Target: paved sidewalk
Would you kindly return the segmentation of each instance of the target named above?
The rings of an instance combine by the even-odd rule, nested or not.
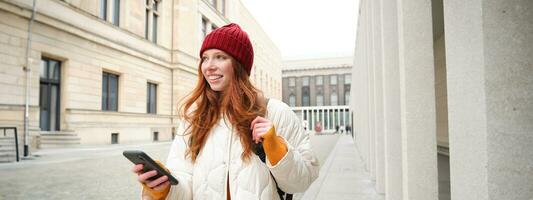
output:
[[[339,136],[340,137],[331,153],[321,168],[319,177],[303,195],[300,199],[311,200],[313,199],[318,200],[328,200],[332,199],[339,200],[383,200],[385,195],[379,195],[375,190],[375,183],[370,177],[369,172],[365,170],[364,164],[352,138],[346,135]]]

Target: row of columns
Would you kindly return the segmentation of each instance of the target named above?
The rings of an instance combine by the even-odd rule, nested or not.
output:
[[[388,199],[420,200],[439,199],[437,164],[436,109],[433,21],[432,4],[438,2],[443,5],[445,57],[447,90],[447,101],[445,110],[448,114],[449,154],[451,199],[530,199],[533,195],[533,89],[533,21],[533,1],[515,0],[506,1],[492,0],[434,0],[430,1],[416,0],[361,0],[357,34],[354,65],[352,73],[352,98],[350,109],[354,117],[354,137],[367,169],[376,181],[376,190]]]
[[[386,199],[438,199],[438,188],[435,102],[434,83],[432,19],[431,18],[431,1],[387,0],[361,0],[357,35],[354,66],[352,76],[356,84],[352,87],[354,96],[352,105],[354,116],[356,144],[364,159],[367,169],[376,182],[376,190],[380,193],[386,194]]]
[[[295,113],[299,114],[301,120],[308,122],[307,126],[307,130],[314,130],[317,120],[322,124],[322,129],[327,131],[335,129],[335,126],[340,126],[338,127],[345,126],[351,124],[351,118],[349,115],[349,106],[324,106],[322,107],[293,107],[292,109]]]

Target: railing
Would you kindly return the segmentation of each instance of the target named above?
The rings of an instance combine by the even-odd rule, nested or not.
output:
[[[15,147],[16,153],[16,161],[19,162],[20,160],[19,156],[18,141],[17,128],[15,127],[0,127],[3,131],[3,136],[4,136],[8,135],[6,134],[6,130],[14,130]]]
[[[320,123],[320,126],[323,131],[333,131],[346,130],[347,126],[351,127],[351,117],[349,114],[349,106],[313,106],[309,107],[290,107],[303,122],[303,126],[308,130],[314,130],[317,123]]]

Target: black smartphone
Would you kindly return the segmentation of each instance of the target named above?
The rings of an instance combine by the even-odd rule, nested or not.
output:
[[[176,185],[179,183],[177,179],[171,175],[172,174],[168,172],[160,166],[152,159],[145,153],[143,151],[135,150],[124,150],[123,155],[128,159],[135,164],[143,164],[143,172],[147,172],[152,170],[156,170],[158,174],[154,176],[149,179],[150,180],[154,180],[162,176],[167,176],[169,181],[171,185]]]

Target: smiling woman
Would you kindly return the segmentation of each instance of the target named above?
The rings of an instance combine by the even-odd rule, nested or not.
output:
[[[206,36],[199,53],[200,59],[197,84],[180,108],[180,116],[182,120],[171,148],[165,167],[178,179],[179,184],[171,186],[166,175],[153,180],[154,172],[144,172],[141,165],[136,165],[133,169],[143,186],[143,199],[219,199],[223,196],[227,199],[250,199],[273,200],[293,198],[289,193],[304,192],[318,176],[319,163],[311,149],[308,134],[304,133],[302,124],[292,110],[284,103],[275,99],[268,99],[250,82],[249,77],[253,64],[254,52],[247,34],[236,24],[230,24],[215,30]]]

